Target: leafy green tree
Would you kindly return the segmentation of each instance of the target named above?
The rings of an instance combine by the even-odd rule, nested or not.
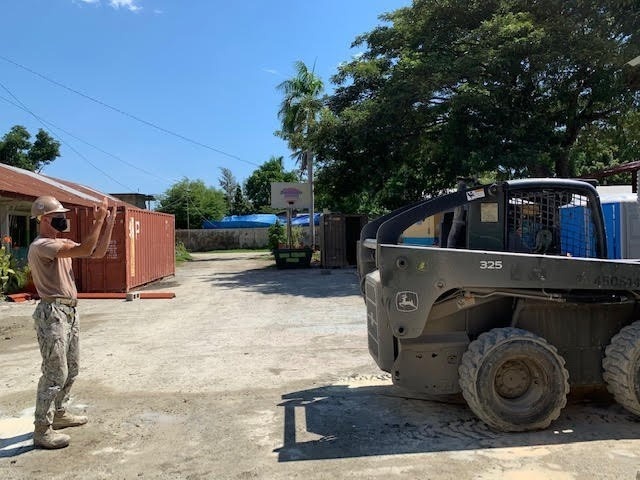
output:
[[[59,148],[60,144],[45,131],[40,129],[36,135],[34,142],[30,142],[31,136],[25,127],[16,124],[9,132],[4,135],[0,141],[0,163],[36,172],[40,172],[42,168],[53,161],[60,156]]]
[[[323,81],[301,61],[297,61],[295,65],[296,73],[294,77],[279,84],[278,88],[283,92],[284,96],[278,115],[282,122],[282,129],[275,133],[287,141],[289,148],[293,151],[302,171],[306,170],[307,179],[310,184],[311,203],[310,214],[312,219],[315,205],[313,181],[314,181],[314,156],[312,142],[312,137],[315,133],[323,106]],[[311,238],[315,238],[315,222],[310,222]]]
[[[455,185],[456,176],[489,175],[505,178],[539,175],[568,177],[578,173],[580,156],[576,150],[582,133],[611,129],[629,112],[639,107],[638,81],[631,81],[626,62],[640,53],[640,11],[629,3],[612,1],[518,0],[414,0],[411,5],[381,17],[386,23],[355,39],[354,46],[364,48],[364,54],[341,66],[332,80],[338,86],[327,102],[333,114],[324,117],[312,140],[321,170],[317,182],[320,195],[354,208],[388,209]]]
[[[594,173],[604,169],[637,160],[640,149],[640,111],[634,110],[621,117],[617,118],[617,122],[606,125],[591,126],[582,131],[571,152],[570,159],[571,164],[575,166],[576,174],[583,176],[591,176],[595,178]],[[606,183],[624,183],[628,184],[631,180],[631,174],[622,174],[606,178]]]
[[[237,184],[230,212],[231,215],[248,215],[251,211],[251,205],[243,193],[241,186]]]
[[[283,157],[273,157],[253,172],[246,182],[245,189],[246,196],[251,203],[254,212],[271,212],[271,182],[296,182],[299,180],[298,175],[294,172],[287,172],[284,170]]]
[[[313,157],[312,145],[310,139],[317,125],[320,113],[323,108],[323,81],[301,61],[297,61],[295,65],[296,73],[294,77],[279,84],[277,88],[283,92],[283,98],[278,115],[282,123],[282,128],[275,134],[287,141],[289,148],[293,151],[302,172],[307,172],[312,163]]]
[[[202,180],[191,180],[185,178],[170,187],[161,198],[158,211],[175,215],[176,228],[184,229],[188,228],[195,229],[202,228],[203,220],[221,220],[226,211],[226,206],[224,195],[221,191],[211,187],[207,187]]]
[[[230,169],[224,167],[220,167],[221,175],[219,179],[219,185],[224,193],[225,199],[227,206],[227,213],[232,215],[232,206],[236,192],[237,187],[239,186],[237,181],[235,177],[232,173]]]

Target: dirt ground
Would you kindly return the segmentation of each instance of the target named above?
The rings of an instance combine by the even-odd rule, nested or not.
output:
[[[0,303],[0,479],[257,479],[392,478],[506,480],[640,479],[640,420],[611,403],[572,403],[548,431],[504,435],[490,431],[463,405],[450,405],[403,397],[377,368],[367,351],[365,310],[354,269],[277,271],[268,255],[231,253],[227,254],[196,254],[194,261],[178,267],[176,276],[153,285],[151,290],[176,292],[172,300],[81,300],[81,372],[73,390],[71,410],[89,414],[90,424],[66,431],[72,438],[70,447],[55,452],[32,449],[33,408],[40,358],[30,317],[34,303]]]

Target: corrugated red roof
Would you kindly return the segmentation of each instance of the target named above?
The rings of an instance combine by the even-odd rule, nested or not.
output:
[[[64,206],[79,206],[90,207],[100,203],[103,197],[107,197],[111,205],[126,205],[136,208],[114,197],[85,186],[65,180],[58,179],[0,163],[0,196],[20,198],[24,200],[33,201],[39,196],[48,195],[55,196]]]

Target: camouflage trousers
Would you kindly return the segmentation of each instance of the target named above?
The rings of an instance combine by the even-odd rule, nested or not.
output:
[[[37,305],[33,317],[42,359],[42,375],[38,384],[35,413],[35,424],[51,424],[56,410],[64,410],[63,404],[68,400],[70,389],[78,374],[79,366],[79,317],[75,307],[41,302]]]

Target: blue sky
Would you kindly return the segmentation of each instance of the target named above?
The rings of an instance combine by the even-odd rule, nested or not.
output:
[[[148,194],[161,194],[180,178],[201,179],[208,185],[219,188],[220,167],[227,167],[240,183],[272,156],[284,156],[287,170],[295,167],[285,143],[273,134],[280,127],[277,115],[282,96],[275,86],[294,75],[293,63],[297,60],[313,65],[330,92],[330,78],[340,64],[360,52],[349,47],[356,36],[380,25],[379,15],[410,4],[410,0],[70,0],[6,0],[3,4],[3,25],[0,31],[0,123],[1,136],[15,124],[24,125],[33,135],[44,125],[29,112],[57,127],[45,128],[62,140],[61,156],[41,173],[81,183],[105,192],[133,191]],[[99,100],[126,113],[211,147],[197,146],[100,105],[55,84],[50,80]]]

